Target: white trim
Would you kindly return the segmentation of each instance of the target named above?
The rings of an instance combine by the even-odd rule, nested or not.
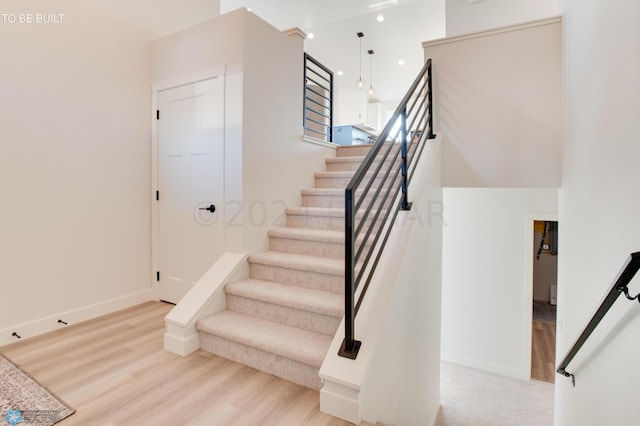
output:
[[[442,353],[440,361],[459,365],[490,373],[526,381],[529,381],[529,377],[527,377],[525,372],[521,369],[506,367],[502,365],[481,361],[475,359]]]
[[[158,247],[159,249],[159,204],[156,198],[156,193],[159,189],[159,142],[158,138],[159,128],[159,121],[157,118],[156,112],[159,108],[158,96],[159,92],[215,78],[226,76],[227,67],[216,67],[202,73],[194,73],[191,77],[174,79],[152,85],[152,118],[151,161],[151,181],[152,185],[151,198],[151,212],[152,216],[151,221],[151,286],[153,293],[152,299],[158,301],[159,299],[159,283],[157,280],[157,273],[160,269]]]
[[[304,135],[301,137],[302,141],[329,148],[336,150],[337,149],[337,145],[333,143],[328,142],[308,136]]]
[[[320,411],[324,413],[328,413],[333,416],[357,425],[361,423],[360,402],[360,389],[331,380],[326,380],[320,392]]]
[[[168,90],[187,85],[207,80],[225,75],[227,70],[228,66],[218,66],[202,72],[194,73],[188,76],[170,79],[162,82],[157,82],[152,85],[152,91],[156,93],[161,91]],[[157,103],[153,105],[156,107]]]
[[[15,332],[23,338],[20,341],[75,324],[108,314],[153,300],[153,293],[151,289],[144,290],[124,296],[89,305],[76,309],[58,313],[33,321],[16,325],[6,329],[0,330],[0,345],[3,345],[19,341],[11,334]],[[62,320],[68,323],[68,325],[58,323],[58,320]]]
[[[159,216],[158,207],[158,203],[156,199],[156,192],[159,188],[159,183],[158,132],[158,128],[159,124],[157,119],[158,101],[158,91],[152,90],[152,118],[151,163],[151,216],[151,280],[152,278],[151,286],[154,300],[159,301],[159,283],[156,276],[159,269],[158,250]]]
[[[211,267],[170,312],[165,318],[166,330],[164,337],[164,349],[184,357],[199,348],[199,336],[196,326],[197,321],[203,317],[224,310],[226,305],[226,298],[223,290],[226,283],[249,274],[244,274],[243,266],[247,266],[247,253],[239,253],[224,252]]]
[[[293,27],[293,28],[282,30],[282,33],[289,37],[298,37],[303,40],[307,38],[307,34],[299,28],[297,27]]]
[[[534,221],[558,221],[558,214],[548,213],[526,213],[524,220],[524,245],[523,249],[524,257],[524,290],[522,327],[523,333],[522,361],[523,363],[523,374],[526,380],[531,380],[532,331],[532,322],[533,314],[532,310],[533,302],[533,259],[534,227]]]
[[[442,409],[442,405],[440,404],[433,417],[430,423],[426,423],[432,426],[435,426],[438,418]]]
[[[561,15],[556,17],[543,19],[512,25],[492,29],[446,38],[423,42],[421,47],[425,48],[445,44],[483,37],[496,35],[508,32],[517,31],[542,26],[554,24],[563,22]]]

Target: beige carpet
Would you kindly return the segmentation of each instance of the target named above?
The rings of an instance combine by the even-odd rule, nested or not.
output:
[[[552,426],[554,417],[554,384],[537,381],[525,381],[501,376],[449,363],[443,362],[441,366],[441,409],[435,426]]]
[[[75,411],[6,358],[0,355],[0,424],[17,425],[25,426],[30,425],[52,425],[73,414]]]

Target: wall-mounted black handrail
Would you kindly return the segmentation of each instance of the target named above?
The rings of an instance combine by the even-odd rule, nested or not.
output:
[[[399,211],[411,209],[408,192],[408,187],[414,172],[417,160],[421,155],[428,140],[434,138],[432,106],[432,68],[430,58],[425,64],[388,123],[378,137],[346,188],[345,193],[345,337],[339,352],[340,356],[353,359],[357,357],[361,342],[355,339],[355,320]]]
[[[599,307],[578,338],[557,368],[556,372],[566,377],[570,377],[575,387],[575,376],[565,370],[592,333],[617,299],[623,293],[628,300],[639,300],[640,293],[633,297],[629,295],[628,285],[634,277],[640,268],[640,252],[635,252],[629,256],[606,296],[604,298]]]
[[[306,53],[304,53],[304,86],[303,123],[304,135],[327,142],[333,142],[333,113],[334,89],[333,72],[318,61]]]

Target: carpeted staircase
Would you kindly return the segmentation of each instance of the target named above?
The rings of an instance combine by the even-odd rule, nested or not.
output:
[[[321,383],[318,372],[343,315],[344,296],[344,189],[370,148],[369,145],[338,147],[336,157],[326,159],[326,171],[315,173],[315,188],[302,190],[302,207],[287,208],[287,226],[269,230],[270,251],[249,256],[250,278],[226,284],[226,310],[201,319],[197,325],[202,349],[313,389],[320,389]]]

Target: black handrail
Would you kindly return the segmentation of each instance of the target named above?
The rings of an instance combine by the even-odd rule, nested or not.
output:
[[[355,320],[399,211],[412,209],[408,194],[408,186],[415,170],[415,166],[428,140],[435,137],[433,131],[431,58],[425,64],[388,123],[378,137],[346,188],[345,193],[345,337],[338,355],[355,360],[362,342],[355,340]],[[362,285],[357,301],[356,294]]]
[[[640,293],[633,297],[629,295],[628,285],[634,277],[640,268],[640,252],[635,252],[629,256],[606,296],[604,298],[599,307],[578,338],[557,368],[556,372],[566,377],[570,377],[575,387],[575,376],[565,370],[574,358],[586,341],[615,302],[620,294],[624,294],[627,299],[632,300],[639,300]]]
[[[304,135],[308,136],[328,142],[333,142],[333,111],[334,89],[333,72],[318,61],[306,53],[304,53],[304,90],[303,121]]]

